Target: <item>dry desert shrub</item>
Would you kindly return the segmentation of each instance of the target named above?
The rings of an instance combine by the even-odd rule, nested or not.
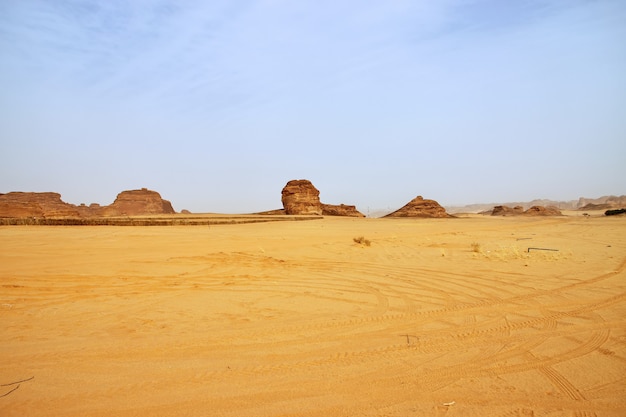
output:
[[[371,241],[367,239],[362,236],[358,237],[353,238],[353,241],[358,244],[362,245],[369,246],[371,245]]]
[[[473,242],[471,245],[472,252],[477,253],[481,253],[482,251],[482,249],[480,243],[476,242]]]

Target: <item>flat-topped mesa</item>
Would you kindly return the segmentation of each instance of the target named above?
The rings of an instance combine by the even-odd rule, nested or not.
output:
[[[282,190],[282,202],[286,215],[322,215],[322,205],[319,197],[320,191],[308,180],[303,179],[301,180],[292,180],[288,182]]]
[[[101,208],[100,214],[104,216],[137,215],[166,214],[174,214],[175,212],[170,202],[161,198],[158,192],[143,188],[139,190],[124,191],[118,194],[116,199],[111,205]]]
[[[6,194],[0,194],[0,217],[18,218],[33,217],[43,217],[47,216],[54,217],[72,217],[79,216],[79,212],[76,206],[63,202],[59,193],[51,192],[10,192]]]
[[[383,217],[408,217],[431,218],[447,218],[452,216],[447,213],[444,207],[442,207],[436,200],[425,199],[421,196],[417,196],[403,207]]]

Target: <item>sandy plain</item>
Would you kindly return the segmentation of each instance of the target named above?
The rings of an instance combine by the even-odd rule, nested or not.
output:
[[[470,215],[455,219],[370,219],[326,218],[322,220],[205,226],[133,227],[106,226],[0,226],[0,416],[502,416],[626,416],[626,217],[495,218]],[[372,243],[368,246],[352,240],[361,235]]]

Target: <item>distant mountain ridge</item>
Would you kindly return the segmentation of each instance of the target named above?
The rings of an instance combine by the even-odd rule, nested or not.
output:
[[[602,196],[603,197],[593,198],[581,197],[577,200],[562,201],[545,199],[538,199],[530,201],[514,201],[503,203],[482,203],[470,204],[463,206],[444,206],[449,213],[478,213],[490,210],[497,206],[506,206],[513,207],[520,206],[527,210],[533,206],[554,206],[562,210],[602,210],[626,207],[626,195],[616,196],[612,195]]]
[[[593,210],[622,208],[626,207],[626,195],[618,196],[610,195],[597,198],[591,198],[581,197],[577,200],[561,201],[545,199],[537,199],[527,202],[483,203],[479,203],[460,206],[444,206],[449,213],[478,213],[490,210],[497,206],[507,206],[512,207],[521,206],[526,210],[533,206],[554,206],[562,210]]]

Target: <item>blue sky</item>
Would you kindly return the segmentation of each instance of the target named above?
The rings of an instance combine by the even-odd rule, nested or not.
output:
[[[307,178],[320,189],[322,202],[355,204],[359,210],[396,209],[419,194],[445,205],[531,200],[535,198],[568,199],[626,193],[626,2],[619,0],[524,0],[248,1],[66,1],[7,0],[0,2],[0,191],[57,191],[65,202],[110,204],[120,191],[145,187],[158,191],[179,211],[240,213],[281,208],[280,191],[288,180]]]

